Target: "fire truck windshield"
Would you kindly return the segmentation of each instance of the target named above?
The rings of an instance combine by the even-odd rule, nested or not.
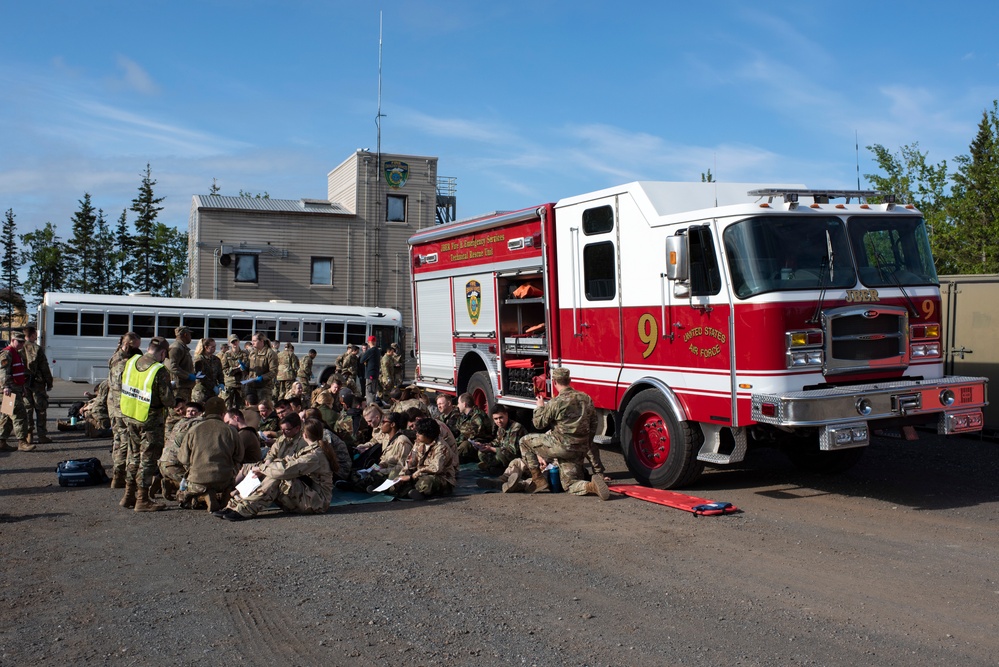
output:
[[[789,216],[759,216],[738,222],[725,229],[723,237],[734,293],[740,298],[773,291],[836,288],[853,288],[857,283],[845,222],[837,217]]]
[[[860,279],[865,286],[876,287],[937,285],[938,281],[923,218],[917,217],[879,216],[855,216],[848,221],[850,239],[857,262]]]

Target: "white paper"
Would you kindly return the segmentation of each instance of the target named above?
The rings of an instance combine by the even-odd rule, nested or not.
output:
[[[237,490],[241,497],[246,498],[261,486],[261,480],[256,475],[251,473],[246,476],[236,487]]]
[[[390,488],[396,484],[400,480],[396,479],[389,479],[384,482],[373,490],[376,492],[382,492]]]

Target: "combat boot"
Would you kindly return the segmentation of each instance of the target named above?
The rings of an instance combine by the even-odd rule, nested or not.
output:
[[[586,492],[590,495],[596,495],[603,501],[610,500],[610,492],[606,482],[601,475],[594,475],[586,486]]]
[[[137,500],[136,492],[137,488],[137,483],[133,480],[126,480],[125,485],[125,492],[119,504],[122,508],[131,509],[135,508]]]
[[[510,473],[506,481],[502,486],[502,493],[508,493],[517,492],[521,490],[520,477],[520,472],[515,470],[514,472]]]
[[[151,512],[165,509],[165,506],[155,502],[149,498],[149,488],[137,487],[134,511],[139,512]]]
[[[115,467],[113,470],[111,484],[111,488],[125,488],[126,485],[125,480],[125,473],[124,468]]]
[[[17,448],[9,445],[6,439],[2,439],[4,440],[0,440],[0,451],[16,451]]]
[[[27,452],[36,450],[36,445],[31,444],[25,439],[19,441],[18,448],[17,446],[18,451],[22,451]]]
[[[207,512],[212,513],[219,511],[222,507],[217,494],[212,492],[210,492],[203,495],[202,498],[207,505]]]
[[[531,473],[532,481],[534,485],[534,489],[531,493],[539,493],[550,492],[551,488],[547,475],[540,470],[531,469]]]
[[[153,481],[148,491],[148,495],[149,499],[155,499],[157,495],[161,490],[161,477],[158,475],[153,478]]]
[[[162,478],[161,483],[162,494],[164,499],[170,501],[177,501],[177,493],[179,490],[179,486],[172,480],[168,478]]]
[[[50,444],[53,442],[47,435],[43,433],[39,433],[32,441],[39,444]]]

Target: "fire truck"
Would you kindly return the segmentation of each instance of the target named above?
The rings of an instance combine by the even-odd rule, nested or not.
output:
[[[752,445],[780,446],[797,466],[816,471],[842,471],[857,461],[875,432],[915,435],[918,425],[946,434],[981,431],[988,390],[985,377],[944,376],[939,287],[924,221],[918,209],[872,191],[807,189],[802,185],[635,182],[534,207],[442,225],[421,231],[410,238],[418,386],[442,392],[469,392],[483,408],[497,403],[533,410],[537,395],[551,397],[550,369],[568,367],[574,387],[590,394],[601,416],[601,435],[619,440],[630,470],[641,484],[670,489],[691,483],[707,464],[723,465],[742,461]]]

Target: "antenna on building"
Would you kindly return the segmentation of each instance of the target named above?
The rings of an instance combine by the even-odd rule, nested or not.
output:
[[[860,172],[859,167],[859,134],[857,130],[855,130],[855,143],[856,161],[857,183],[857,189],[860,190],[861,188]]]
[[[377,130],[376,147],[378,166],[380,171],[381,147],[381,120],[384,116],[381,111],[382,85],[382,18],[383,14],[380,10],[379,17],[379,45],[378,68],[378,88],[377,103],[376,126]]]

